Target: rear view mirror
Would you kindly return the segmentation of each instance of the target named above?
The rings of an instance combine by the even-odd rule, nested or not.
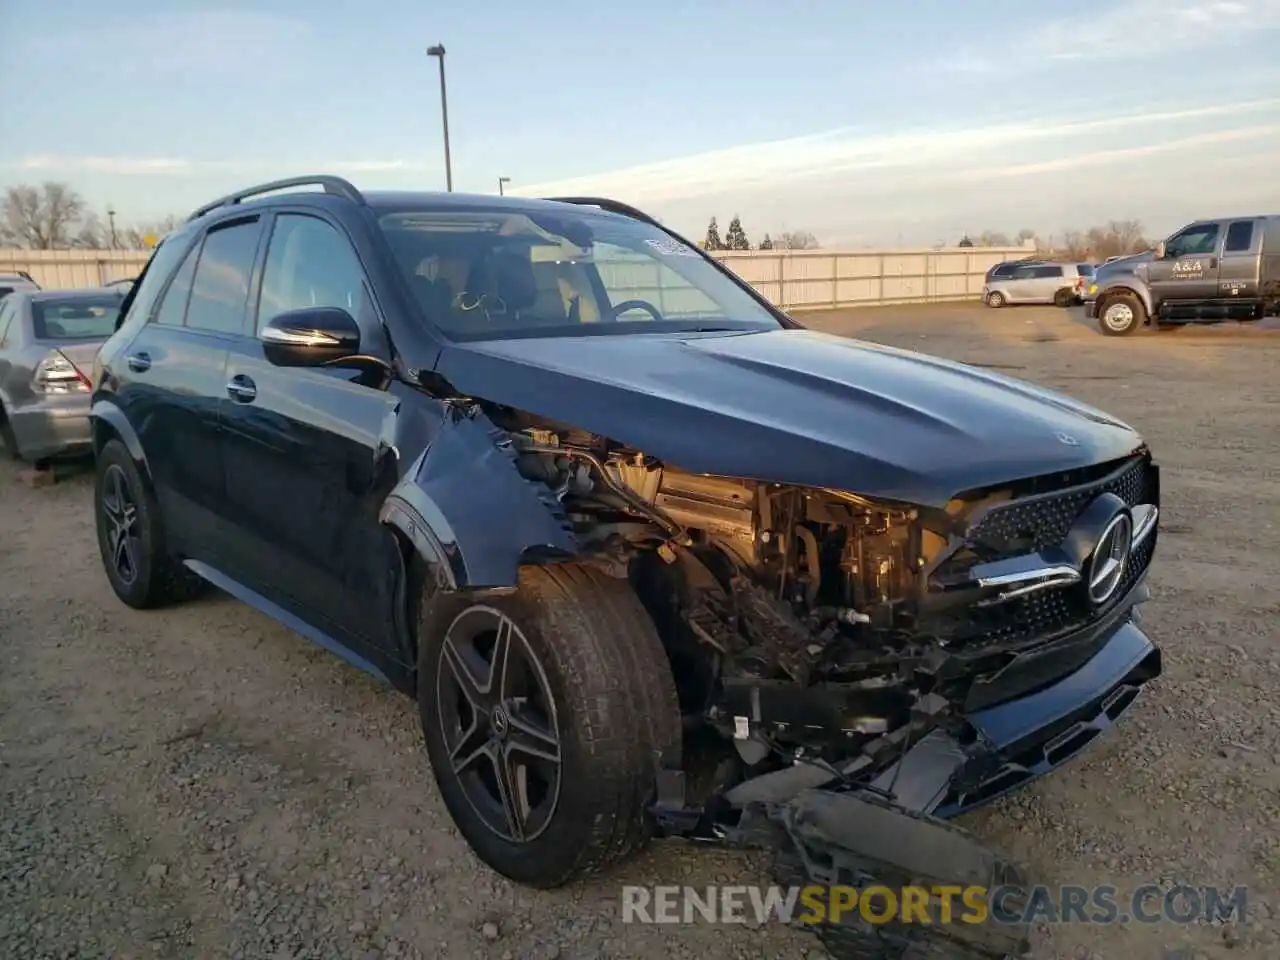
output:
[[[286,311],[270,319],[260,332],[266,358],[274,365],[285,367],[310,367],[328,365],[360,353],[360,330],[354,318],[344,309],[332,307],[317,307]]]
[[[1154,254],[1156,259],[1165,259],[1167,254],[1167,248],[1166,241],[1162,240],[1156,244]]]

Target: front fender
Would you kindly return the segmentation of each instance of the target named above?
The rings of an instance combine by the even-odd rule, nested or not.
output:
[[[135,430],[122,409],[110,400],[98,399],[93,402],[89,416],[96,438],[98,422],[108,425],[124,444],[143,474],[150,480],[150,471],[143,448]],[[99,447],[95,442],[95,454]]]
[[[1100,286],[1094,301],[1100,305],[1107,297],[1118,293],[1127,292],[1136,295],[1141,301],[1149,318],[1155,315],[1155,306],[1153,294],[1147,284],[1134,274],[1127,274],[1108,281]]]
[[[516,469],[516,457],[506,434],[475,408],[450,408],[434,440],[410,467],[383,503],[379,520],[399,530],[426,561],[434,566],[448,590],[515,587],[520,565],[528,560],[577,555],[578,544],[557,498],[545,485],[525,479]]]

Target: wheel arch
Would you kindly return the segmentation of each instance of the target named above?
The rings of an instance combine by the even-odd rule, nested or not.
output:
[[[382,503],[378,521],[394,535],[404,566],[404,593],[396,615],[403,617],[402,639],[416,659],[418,607],[428,586],[443,593],[505,591],[518,587],[520,567],[568,560],[580,556],[579,545],[558,499],[547,486],[519,475],[506,435],[475,409],[463,415],[445,417],[438,435],[410,466]]]
[[[92,434],[93,452],[96,457],[110,440],[118,439],[123,443],[138,467],[146,482],[151,483],[152,479],[148,461],[137,433],[121,408],[110,400],[100,399],[93,403],[89,414]]]
[[[1107,305],[1108,301],[1118,296],[1129,295],[1136,297],[1143,306],[1146,316],[1143,324],[1149,323],[1154,314],[1153,304],[1150,290],[1141,284],[1131,283],[1121,283],[1106,288],[1098,293],[1096,300],[1096,312],[1100,317]]]

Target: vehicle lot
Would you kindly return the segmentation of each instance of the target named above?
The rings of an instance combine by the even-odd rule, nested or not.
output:
[[[82,474],[50,488],[29,490],[6,463],[0,478],[0,957],[468,957],[551,958],[821,957],[816,940],[787,928],[623,927],[618,907],[621,884],[764,883],[761,860],[667,844],[594,884],[549,894],[517,889],[480,867],[450,825],[425,763],[414,705],[230,598],[217,596],[169,611],[142,615],[118,604],[99,569],[90,508],[91,478]],[[1059,927],[1042,935],[1040,958],[1275,958],[1280,952],[1280,590],[1280,390],[1273,375],[1280,358],[1280,329],[1227,326],[1106,340],[1073,311],[947,304],[809,315],[810,326],[989,366],[1072,393],[1132,422],[1147,436],[1164,468],[1164,516],[1145,627],[1165,649],[1166,675],[1114,733],[1078,762],[965,823],[1027,863],[1042,882],[1131,887],[1150,882],[1250,886],[1248,927]]]

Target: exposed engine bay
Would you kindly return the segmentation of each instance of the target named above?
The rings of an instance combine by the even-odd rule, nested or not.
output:
[[[973,686],[1010,663],[1010,651],[1052,638],[1041,630],[1046,597],[1059,613],[1069,601],[1053,594],[1068,584],[1039,576],[1013,592],[973,576],[984,564],[1037,546],[1034,528],[998,543],[964,536],[983,509],[1024,494],[1023,490],[982,491],[939,510],[872,501],[853,493],[692,474],[579,430],[507,422],[519,472],[553,489],[584,552],[630,580],[654,619],[671,659],[687,727],[708,724],[734,743],[750,777],[800,758],[851,782],[865,781],[939,725],[958,738],[967,737],[960,715]]]

